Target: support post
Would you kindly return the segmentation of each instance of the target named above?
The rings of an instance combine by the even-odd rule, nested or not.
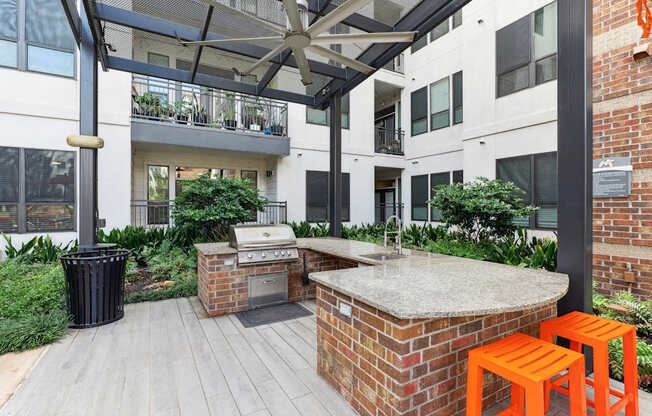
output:
[[[588,0],[558,0],[558,185],[559,189],[558,236],[559,247],[558,254],[558,271],[569,275],[570,281],[569,293],[558,302],[558,314],[562,315],[574,311],[592,312],[592,107],[592,2]],[[592,360],[587,354],[587,371],[592,369]]]
[[[80,70],[80,120],[79,131],[81,135],[98,136],[98,102],[97,98],[98,90],[98,55],[89,21],[86,13],[81,13]],[[97,149],[80,148],[79,163],[79,215],[79,251],[93,250],[97,242],[96,230],[97,208]]]
[[[340,92],[337,92],[330,97],[330,159],[329,182],[329,207],[328,214],[330,226],[330,234],[334,237],[341,237],[342,211],[342,171],[341,167],[342,153],[341,127],[342,115],[341,109],[342,97]]]

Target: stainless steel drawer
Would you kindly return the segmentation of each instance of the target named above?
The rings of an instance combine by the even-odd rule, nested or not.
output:
[[[275,304],[284,303],[288,301],[288,272],[283,272],[254,276],[250,276],[248,285],[249,291],[249,297],[248,301],[249,309],[253,309]]]

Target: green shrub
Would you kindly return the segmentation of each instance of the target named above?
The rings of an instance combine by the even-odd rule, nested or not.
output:
[[[175,199],[172,216],[177,227],[192,241],[223,241],[227,239],[229,226],[234,224],[250,222],[255,219],[257,211],[261,211],[267,202],[264,198],[260,197],[257,189],[251,188],[248,180],[223,178],[212,179],[207,172],[196,179],[183,182],[183,191]]]
[[[161,246],[147,261],[148,268],[155,280],[174,280],[183,275],[190,273],[196,273],[197,263],[197,254],[194,248],[188,253],[177,247],[173,247],[170,243],[166,241]]]
[[[652,345],[648,345],[643,340],[637,340],[637,355],[639,379],[640,387],[648,390],[652,389]],[[609,363],[610,373],[613,378],[623,381],[623,342],[621,337],[609,342]]]
[[[3,233],[2,235],[6,242],[5,249],[5,254],[8,259],[13,262],[40,263],[56,262],[61,255],[71,252],[76,252],[78,248],[78,243],[76,239],[65,244],[54,244],[49,235],[36,237],[33,238],[27,242],[22,244],[20,248],[14,246],[11,238]]]
[[[438,186],[434,198],[428,202],[434,207],[440,210],[444,221],[448,227],[457,227],[464,233],[468,240],[475,242],[483,240],[509,236],[517,230],[513,222],[515,218],[525,217],[535,212],[537,208],[524,205],[522,199],[517,195],[525,193],[510,182],[503,182],[499,180],[490,180],[486,178],[477,178],[472,182]]]
[[[536,237],[529,239],[525,229],[519,228],[516,233],[499,239],[492,242],[490,253],[486,260],[498,263],[516,266],[553,271],[557,271],[557,261],[558,243],[554,240],[540,239]]]
[[[652,310],[649,302],[643,302],[636,299],[629,293],[625,291],[621,291],[612,298],[608,298],[597,293],[593,294],[593,306],[595,311],[600,315],[606,318],[618,321],[632,325],[636,327],[638,336],[648,338],[652,338]],[[615,305],[621,308],[612,308],[611,305]]]
[[[480,260],[485,260],[490,253],[490,246],[482,245],[476,245],[466,240],[462,240],[448,239],[444,238],[436,241],[429,241],[425,248],[428,252]]]
[[[147,290],[130,294],[125,297],[125,304],[151,301],[155,301],[174,298],[184,297],[197,296],[197,289],[198,285],[196,276],[186,275],[184,277],[176,282],[175,287],[153,290]]]
[[[68,317],[65,311],[65,291],[64,276],[61,265],[54,263],[41,263],[31,264],[24,262],[5,261],[0,264],[0,354],[11,351],[21,351],[56,341],[65,335],[68,322]]]
[[[172,232],[165,228],[158,228],[146,229],[142,227],[127,226],[123,229],[112,229],[108,234],[102,230],[98,231],[97,239],[98,243],[108,243],[115,244],[117,248],[130,250],[133,256],[140,262],[146,261],[143,255],[143,251],[147,248],[154,248],[159,246],[170,237]]]

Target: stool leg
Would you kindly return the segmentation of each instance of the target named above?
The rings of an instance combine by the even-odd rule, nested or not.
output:
[[[482,399],[483,377],[483,369],[479,364],[477,360],[470,356],[468,363],[467,392],[467,403],[466,416],[481,416],[482,412]]]
[[[626,416],[639,416],[638,391],[638,371],[637,356],[636,335],[635,331],[631,331],[623,336],[624,370],[624,375],[625,393],[631,398],[626,407]]]
[[[514,415],[521,416],[523,415],[525,398],[524,396],[524,392],[523,388],[516,383],[512,382],[511,389],[511,408]]]
[[[550,397],[552,389],[551,382],[550,380],[546,380],[544,384],[544,408],[545,412],[548,412],[550,407]],[[540,339],[550,343],[554,343],[553,335],[550,330],[549,326],[543,323],[540,328]]]
[[[594,382],[595,404],[595,416],[609,416],[610,401],[609,384],[609,372],[608,365],[609,361],[607,344],[594,345]]]
[[[544,407],[544,383],[533,383],[525,387],[525,394],[526,416],[544,416],[545,412]]]
[[[570,366],[569,371],[569,379],[568,384],[569,390],[570,412],[570,416],[585,416],[587,413],[586,390],[585,375],[585,366],[584,359],[580,359]]]

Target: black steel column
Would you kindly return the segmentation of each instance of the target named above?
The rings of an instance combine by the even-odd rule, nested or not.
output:
[[[558,270],[571,276],[569,292],[558,304],[560,315],[576,310],[588,312],[592,312],[592,2],[588,0],[558,0],[558,168],[559,202],[558,233],[559,243]]]
[[[341,237],[342,209],[342,172],[341,168],[342,150],[341,148],[342,144],[341,136],[342,128],[341,124],[342,120],[341,104],[342,100],[341,93],[337,92],[330,97],[330,159],[329,182],[329,207],[328,214],[330,226],[330,235],[336,237]]]
[[[80,89],[80,135],[97,136],[98,132],[97,104],[98,84],[98,68],[97,51],[86,13],[81,13],[80,71],[79,69]],[[97,241],[96,234],[97,202],[97,149],[89,149],[81,148],[79,159],[79,239],[80,251],[93,249]]]

